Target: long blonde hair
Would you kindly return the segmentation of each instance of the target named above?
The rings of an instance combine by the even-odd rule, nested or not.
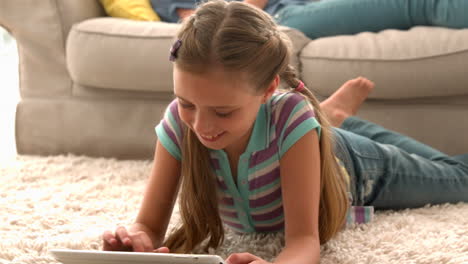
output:
[[[195,10],[197,11],[185,20],[177,37],[182,43],[176,54],[175,66],[184,71],[195,73],[202,73],[218,65],[229,71],[247,74],[248,81],[255,85],[257,93],[263,93],[278,74],[291,90],[300,83],[295,70],[289,63],[291,54],[291,44],[289,38],[277,28],[276,24],[270,16],[261,10],[237,1],[229,2],[215,0],[204,3]],[[182,145],[182,182],[180,196],[180,205],[182,226],[169,236],[165,243],[173,252],[190,253],[206,239],[205,251],[210,247],[215,248],[221,244],[224,238],[223,226],[218,209],[218,198],[216,193],[217,185],[210,163],[209,153],[191,130],[185,127],[184,137]],[[307,88],[300,93],[309,100],[314,107],[316,116],[322,128],[320,141],[321,167],[319,219],[319,234],[321,243],[328,242],[342,227],[345,220],[348,204],[345,185],[333,151],[333,141],[330,124],[320,109],[318,100]]]

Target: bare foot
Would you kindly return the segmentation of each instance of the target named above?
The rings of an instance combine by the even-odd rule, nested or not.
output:
[[[332,126],[339,127],[346,118],[356,114],[361,105],[367,97],[369,93],[373,90],[374,86],[373,82],[367,79],[362,77],[357,78],[353,79],[346,82],[334,93],[320,104],[321,108],[327,116]]]

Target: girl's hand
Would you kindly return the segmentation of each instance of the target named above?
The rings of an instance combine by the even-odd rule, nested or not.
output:
[[[103,251],[125,251],[144,252],[165,253],[169,253],[169,249],[166,247],[161,247],[155,250],[151,240],[147,233],[143,231],[129,231],[124,227],[117,227],[115,234],[108,230],[104,232],[103,237]]]
[[[248,253],[233,253],[235,254],[231,254],[226,260],[226,263],[229,264],[272,264],[252,254]]]

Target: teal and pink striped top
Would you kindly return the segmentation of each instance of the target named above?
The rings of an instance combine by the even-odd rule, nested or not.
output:
[[[307,100],[299,94],[291,92],[277,92],[264,104],[260,107],[249,142],[244,153],[240,156],[238,165],[237,182],[235,183],[231,173],[229,161],[226,153],[222,150],[210,150],[211,161],[212,167],[217,179],[220,202],[219,207],[221,218],[226,225],[235,231],[243,233],[252,232],[266,232],[279,231],[284,228],[284,216],[281,192],[279,160],[293,144],[308,132],[314,129],[320,134],[320,125],[316,119],[313,108]],[[179,117],[177,100],[173,100],[169,106],[163,119],[156,128],[158,138],[163,146],[178,160],[182,160],[180,147],[183,135],[182,128],[183,124]],[[347,220],[349,224],[354,223],[368,222],[372,217],[372,208],[352,206],[349,211]]]

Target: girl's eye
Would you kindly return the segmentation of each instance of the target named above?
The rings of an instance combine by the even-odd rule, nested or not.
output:
[[[232,112],[226,113],[224,113],[216,112],[216,115],[222,118],[226,118],[230,116],[231,116]]]
[[[180,101],[179,104],[182,108],[190,110],[192,110],[196,107],[194,105],[182,103]],[[215,114],[219,117],[223,118],[227,118],[231,116],[232,114],[232,112],[224,113],[219,112],[215,112]]]
[[[180,106],[183,108],[188,109],[192,109],[194,106],[193,105],[185,104],[179,102]]]

